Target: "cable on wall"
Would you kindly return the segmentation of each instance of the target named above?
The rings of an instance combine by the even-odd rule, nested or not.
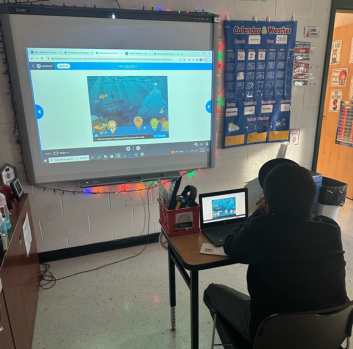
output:
[[[50,270],[50,264],[46,263],[42,264],[43,267],[44,265],[44,269],[41,273],[40,287],[44,290],[48,290],[54,287],[57,281],[63,280],[74,276],[99,270],[100,269],[132,259],[142,254],[146,248],[149,242],[150,234],[150,207],[149,194],[150,190],[146,190],[147,198],[147,239],[146,243],[140,252],[132,256],[100,266],[98,267],[83,271],[67,275],[60,278],[56,278]],[[144,219],[143,229],[140,235],[143,233],[146,223],[146,213]],[[152,181],[148,189],[152,189],[151,188],[155,181]]]

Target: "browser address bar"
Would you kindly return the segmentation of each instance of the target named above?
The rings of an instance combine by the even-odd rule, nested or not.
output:
[[[147,58],[142,58],[136,57],[132,58],[126,57],[122,58],[118,57],[114,58],[115,57],[47,57],[47,60],[52,61],[63,61],[61,62],[75,61],[79,62],[80,61],[87,61],[91,62],[95,61],[118,62],[147,62],[145,61],[152,62],[171,62],[178,61],[181,59],[173,58],[159,58],[155,57]]]

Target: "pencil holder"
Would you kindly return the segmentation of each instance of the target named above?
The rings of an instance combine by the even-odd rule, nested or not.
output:
[[[199,220],[200,214],[200,206],[190,207],[180,209],[168,210],[158,199],[159,203],[160,218],[159,221],[163,229],[167,234],[169,236],[176,236],[189,234],[196,233],[200,231],[200,224]]]

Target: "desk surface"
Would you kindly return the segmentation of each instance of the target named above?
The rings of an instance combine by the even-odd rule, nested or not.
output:
[[[170,246],[178,257],[180,261],[187,270],[200,270],[212,268],[226,265],[235,264],[228,256],[221,256],[202,254],[200,252],[201,247],[203,243],[212,243],[202,232],[186,235],[170,237],[167,236],[162,228],[162,231],[168,242]]]

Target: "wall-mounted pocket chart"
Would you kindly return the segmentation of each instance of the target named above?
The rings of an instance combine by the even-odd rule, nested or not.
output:
[[[225,127],[223,148],[266,142],[288,141],[289,137],[291,105],[292,81],[297,26],[297,22],[239,21],[224,21],[226,43],[225,112]]]

